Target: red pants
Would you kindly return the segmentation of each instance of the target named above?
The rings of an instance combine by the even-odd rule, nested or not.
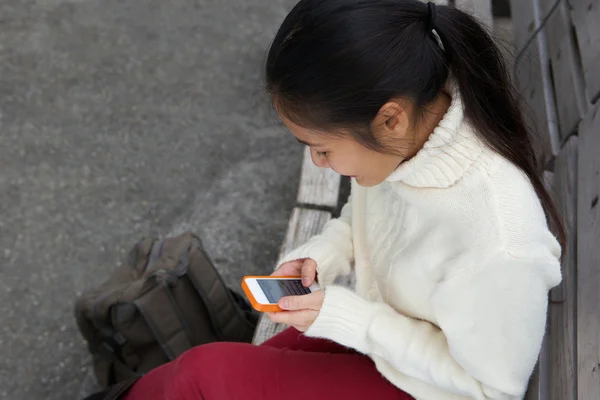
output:
[[[218,342],[196,347],[184,353],[180,357],[149,372],[139,380],[125,396],[124,400],[280,400],[360,399],[411,400],[410,396],[388,382],[377,370],[373,362],[367,357],[332,342],[303,336],[297,330],[290,328],[259,346],[241,343]]]

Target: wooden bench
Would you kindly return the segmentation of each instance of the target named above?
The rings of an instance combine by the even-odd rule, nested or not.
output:
[[[537,128],[544,146],[546,165],[550,185],[566,225],[568,241],[562,264],[563,282],[551,292],[546,338],[535,379],[532,383],[529,395],[531,399],[582,400],[600,399],[600,207],[597,202],[600,190],[600,81],[598,70],[600,59],[600,0],[573,0],[556,2],[556,0],[511,0],[516,47],[519,51],[514,69],[518,86],[525,102],[532,112],[531,124]]]

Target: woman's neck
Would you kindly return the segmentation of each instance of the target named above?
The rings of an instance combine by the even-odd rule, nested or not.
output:
[[[413,145],[410,151],[404,161],[408,160],[416,155],[423,147],[448,110],[451,104],[451,98],[449,94],[445,92],[441,92],[428,106],[416,127],[413,141]]]

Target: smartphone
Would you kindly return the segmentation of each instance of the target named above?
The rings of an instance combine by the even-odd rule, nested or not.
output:
[[[308,294],[320,289],[319,285],[315,282],[309,287],[304,287],[300,276],[247,276],[242,279],[242,289],[255,309],[262,312],[275,312],[284,311],[277,304],[282,297]]]

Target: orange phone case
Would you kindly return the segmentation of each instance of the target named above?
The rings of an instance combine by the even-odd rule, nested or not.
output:
[[[277,277],[269,276],[244,276],[242,280],[242,288],[244,292],[250,301],[252,307],[258,311],[263,312],[280,312],[285,310],[280,308],[277,304],[272,304],[267,305],[263,304],[257,302],[248,286],[245,281],[247,278],[262,279],[283,279],[281,278],[290,279],[301,279],[301,276],[275,276]]]

